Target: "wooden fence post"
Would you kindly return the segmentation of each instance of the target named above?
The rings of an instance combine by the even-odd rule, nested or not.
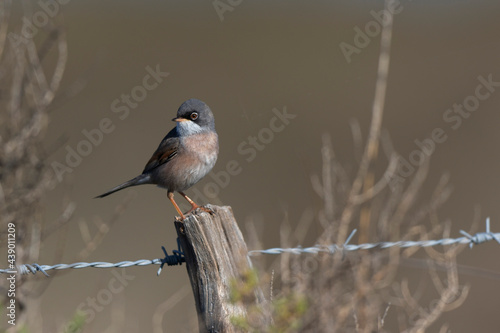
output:
[[[246,316],[246,310],[242,305],[233,304],[229,301],[231,280],[239,278],[253,268],[249,259],[247,247],[233,214],[230,206],[223,207],[211,205],[205,206],[212,210],[213,214],[202,211],[188,215],[183,222],[176,221],[175,226],[184,254],[188,272],[196,304],[200,332],[206,333],[239,332],[231,323],[231,317],[240,316]],[[257,289],[255,298],[259,301],[263,300],[262,292]]]

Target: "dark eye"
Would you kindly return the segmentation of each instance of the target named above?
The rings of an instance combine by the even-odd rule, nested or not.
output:
[[[196,112],[192,112],[190,116],[191,120],[193,120],[193,121],[197,119],[198,117],[198,113]]]

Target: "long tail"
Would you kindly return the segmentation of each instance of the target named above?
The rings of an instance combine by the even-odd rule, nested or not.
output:
[[[128,187],[144,184],[149,184],[151,180],[150,179],[150,175],[144,174],[142,174],[138,176],[113,188],[103,194],[99,195],[94,198],[102,198],[107,196],[113,193]]]

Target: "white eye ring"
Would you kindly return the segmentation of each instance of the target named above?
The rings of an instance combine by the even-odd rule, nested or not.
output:
[[[198,119],[198,113],[196,112],[192,112],[190,116],[191,121],[192,120],[194,120]]]

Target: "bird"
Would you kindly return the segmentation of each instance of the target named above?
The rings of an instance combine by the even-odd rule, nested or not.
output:
[[[216,132],[214,115],[208,105],[202,101],[193,98],[184,102],[178,109],[176,117],[172,119],[177,124],[164,138],[145,166],[142,174],[119,185],[96,197],[102,198],[128,187],[146,184],[153,184],[167,190],[167,196],[183,221],[186,215],[199,208],[206,211],[210,211],[199,206],[183,192],[198,182],[211,171],[217,160],[219,149],[218,136]],[[174,192],[177,192],[186,199],[191,206],[190,210],[183,214],[174,199]]]

